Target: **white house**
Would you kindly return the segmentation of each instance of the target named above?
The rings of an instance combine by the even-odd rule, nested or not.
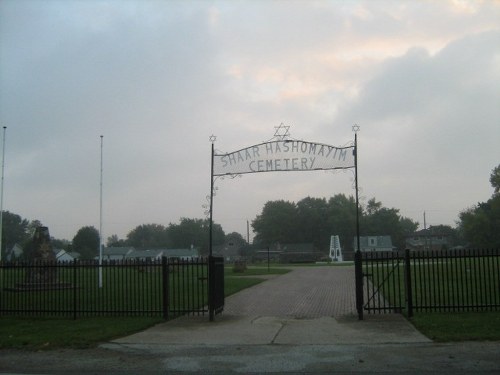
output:
[[[392,240],[390,236],[384,235],[386,236],[360,236],[360,247],[362,252],[375,251],[392,251],[396,249],[392,244]],[[355,236],[354,241],[353,247],[356,252],[357,250],[357,239]]]
[[[177,259],[188,260],[200,257],[198,249],[194,248],[188,248],[186,249],[164,249],[142,250],[134,250],[125,255],[125,259],[141,260],[145,261],[156,260],[161,260],[162,257],[166,257],[170,259]]]
[[[162,257],[165,250],[133,250],[133,251],[127,254],[126,254],[124,259],[129,260],[139,260],[146,261],[161,260]]]
[[[67,261],[73,261],[78,258],[78,254],[76,253],[67,252],[66,250],[62,249],[55,249],[52,251],[54,251],[56,259],[56,261],[60,262]]]

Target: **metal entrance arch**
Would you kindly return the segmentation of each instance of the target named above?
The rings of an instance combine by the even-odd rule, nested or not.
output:
[[[276,129],[274,136],[271,140],[229,153],[216,153],[214,148],[215,136],[210,136],[211,146],[211,184],[209,200],[209,257],[212,259],[214,178],[225,176],[234,177],[238,175],[253,173],[292,171],[330,170],[339,169],[350,169],[354,167],[356,199],[356,224],[357,250],[355,258],[356,306],[359,319],[363,319],[363,286],[359,229],[359,211],[357,153],[357,133],[360,127],[354,124],[353,129],[355,135],[354,144],[342,147],[337,147],[325,144],[292,139],[289,132],[290,127],[280,124]],[[209,293],[210,320],[213,320],[213,307],[218,297],[214,288]],[[209,268],[209,281],[215,277]]]

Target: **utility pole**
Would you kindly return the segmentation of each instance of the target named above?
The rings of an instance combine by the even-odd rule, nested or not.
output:
[[[250,244],[249,231],[249,222],[247,219],[247,244]]]

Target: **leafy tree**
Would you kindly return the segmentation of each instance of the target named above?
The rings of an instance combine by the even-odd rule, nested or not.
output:
[[[235,232],[231,232],[225,236],[225,242],[229,244],[234,244],[234,245],[239,247],[246,246],[247,244],[247,242],[240,233]]]
[[[259,214],[252,222],[252,229],[256,232],[255,241],[262,244],[288,243],[297,241],[297,232],[298,228],[297,221],[297,207],[295,203],[282,200],[270,201],[266,203],[260,216]]]
[[[339,239],[343,250],[353,250],[353,240],[356,235],[356,202],[353,196],[346,197],[344,194],[338,194],[328,200],[328,227],[330,231],[329,235],[339,235]],[[328,245],[330,240],[328,236]]]
[[[80,254],[81,259],[94,259],[99,253],[99,233],[97,229],[92,226],[86,226],[79,229],[77,233],[74,237],[72,243],[72,249]]]
[[[149,248],[153,249],[156,248],[165,248],[170,246],[169,238],[166,227],[162,225],[158,224],[143,224],[145,225],[140,225],[128,233],[127,238],[127,243],[131,246],[144,249]]]
[[[307,197],[297,203],[281,201],[267,202],[261,214],[251,223],[256,235],[256,243],[266,244],[300,242],[311,242],[321,251],[328,251],[331,235],[339,235],[341,245],[344,250],[353,250],[353,240],[356,235],[356,203],[354,197],[338,194],[328,199]],[[405,236],[417,230],[418,224],[410,219],[400,216],[399,210],[386,208],[372,197],[369,201],[365,212],[360,206],[360,229],[361,235],[390,235],[395,245],[402,249],[405,245]]]
[[[328,241],[330,233],[327,217],[328,215],[328,208],[326,199],[322,198],[315,198],[307,197],[297,203],[297,232],[296,234],[297,242],[312,243],[318,248],[325,249],[328,247]]]
[[[381,203],[371,199],[368,203],[367,213],[362,217],[361,224],[361,230],[362,235],[388,235],[392,237],[393,245],[400,249],[404,249],[405,245],[406,236],[414,232],[418,227],[418,223],[408,218],[400,216],[398,209],[382,207]]]
[[[107,240],[106,245],[108,247],[123,247],[128,246],[127,241],[122,239],[119,239],[117,235],[116,234],[112,234],[114,235],[109,236]]]
[[[367,215],[372,215],[382,208],[382,203],[375,200],[375,198],[371,198],[367,203],[366,211]]]
[[[498,194],[500,191],[500,165],[498,165],[498,166],[494,168],[490,176],[490,182],[492,186],[494,189],[494,194]]]
[[[31,240],[29,229],[30,222],[19,215],[12,213],[8,211],[3,211],[2,250],[2,259],[5,259],[6,251],[11,248],[17,243],[25,249],[29,247]],[[23,256],[27,256],[26,252]]]
[[[181,218],[179,225],[170,223],[167,229],[173,247],[182,248],[187,248],[192,246],[200,248],[202,254],[209,254],[209,220],[205,219],[199,219]],[[213,245],[222,245],[225,240],[225,234],[222,228],[219,224],[213,223]]]
[[[71,245],[70,241],[63,239],[61,239],[51,238],[51,243],[54,249],[63,249],[68,250],[70,249]]]
[[[500,188],[500,164],[492,170],[490,177],[490,182],[494,190],[492,197],[486,202],[479,202],[476,206],[462,211],[459,215],[459,231],[470,247],[487,248],[500,248],[500,196],[499,192]]]
[[[459,215],[460,221],[459,228],[464,238],[470,247],[485,248],[500,248],[500,194],[496,194],[486,202],[480,203],[476,206],[463,211]]]

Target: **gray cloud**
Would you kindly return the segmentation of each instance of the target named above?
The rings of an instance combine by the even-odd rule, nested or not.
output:
[[[490,170],[498,164],[499,114],[499,6],[493,2],[456,3],[372,2],[258,2],[74,1],[7,1],[0,2],[0,122],[7,127],[5,208],[50,226],[53,236],[71,239],[81,225],[98,225],[100,135],[104,135],[104,235],[124,235],[137,225],[149,222],[167,224],[184,217],[203,217],[202,205],[209,190],[209,135],[217,134],[217,149],[230,151],[269,139],[281,121],[292,126],[292,137],[342,146],[352,140],[351,124],[360,123],[360,178],[364,195],[402,209],[402,213],[419,220],[424,209],[435,213],[428,216],[435,223],[452,224],[460,210],[491,195],[488,179]],[[253,175],[234,180],[219,181],[214,218],[228,231],[246,231],[246,219],[252,220],[268,199],[299,200],[307,195],[328,197],[337,193],[352,194],[352,172],[342,173],[296,173]]]

